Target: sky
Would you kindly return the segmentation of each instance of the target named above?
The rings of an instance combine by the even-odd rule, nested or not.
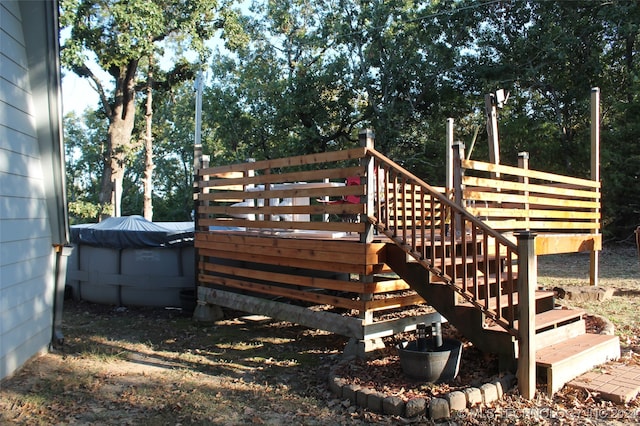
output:
[[[78,116],[87,108],[96,108],[98,101],[98,96],[87,80],[79,77],[71,72],[65,72],[62,78],[62,91],[63,113],[65,115],[70,112],[75,112]]]

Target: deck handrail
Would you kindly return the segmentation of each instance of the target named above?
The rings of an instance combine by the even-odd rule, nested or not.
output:
[[[196,201],[198,224],[197,230],[206,232],[214,227],[266,233],[301,232],[308,234],[356,234],[361,232],[365,225],[349,219],[356,217],[365,210],[361,203],[336,203],[330,201],[343,199],[358,200],[365,192],[365,185],[348,186],[344,183],[349,177],[365,175],[364,169],[359,163],[366,153],[365,148],[353,148],[345,150],[201,168],[198,173]],[[329,221],[328,217],[344,219],[337,221]]]
[[[500,165],[473,160],[460,160],[456,165],[456,173],[461,174],[459,191],[462,195],[466,209],[493,228],[502,232],[509,231],[534,230],[539,233],[562,233],[595,234],[599,233],[601,204],[600,182],[528,169],[528,161],[519,161],[520,167]]]
[[[374,160],[374,187],[368,189],[368,197],[375,199],[373,210],[365,213],[370,223],[380,232],[384,234],[444,283],[450,286],[468,302],[480,309],[483,313],[512,334],[517,335],[514,325],[515,312],[514,293],[516,289],[516,281],[513,264],[517,259],[517,245],[451,200],[444,194],[374,149],[369,147],[366,152]],[[491,272],[498,277],[493,294],[489,289],[493,283],[489,280]],[[441,247],[439,254],[431,248],[436,241],[440,241]],[[506,305],[503,299],[502,282],[505,286]],[[479,252],[478,241],[482,241],[483,252]],[[481,287],[486,288],[485,295],[481,295]],[[445,247],[447,239],[451,245]]]

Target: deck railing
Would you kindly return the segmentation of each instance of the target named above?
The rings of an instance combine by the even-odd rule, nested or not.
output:
[[[467,210],[479,217],[492,228],[499,230],[532,230],[540,232],[593,233],[600,229],[600,182],[527,169],[526,159],[521,159],[521,168],[469,160],[461,160],[463,196]]]
[[[303,233],[320,237],[358,236],[362,242],[371,238],[371,227],[390,238],[432,273],[432,280],[450,285],[468,302],[482,310],[486,316],[513,333],[516,301],[515,297],[518,250],[515,239],[504,236],[505,231],[530,230],[553,233],[553,248],[535,249],[542,252],[574,251],[587,241],[580,237],[559,248],[557,232],[595,235],[599,226],[600,208],[599,183],[585,180],[529,170],[526,166],[512,167],[465,160],[458,153],[454,176],[454,189],[449,191],[431,186],[363,142],[363,148],[207,168],[199,170],[198,231],[206,231],[217,227],[281,235]],[[585,244],[588,250],[599,250],[599,238]],[[355,177],[356,184],[347,186],[346,181]]]
[[[373,211],[368,212],[368,219],[378,231],[391,239],[407,253],[433,273],[435,279],[453,287],[465,300],[480,309],[488,317],[515,335],[514,325],[515,309],[514,293],[517,286],[514,265],[517,260],[517,245],[489,227],[462,207],[456,204],[437,188],[431,186],[373,149],[367,151],[373,160],[375,190],[368,192],[375,201]]]
[[[213,227],[239,228],[261,232],[297,232],[304,231],[320,233],[361,233],[365,225],[352,219],[365,211],[360,199],[365,193],[365,186],[344,184],[349,177],[365,175],[360,160],[366,155],[363,147],[348,150],[206,168],[199,171],[198,222],[199,230],[206,231]],[[358,202],[338,202],[346,199]]]

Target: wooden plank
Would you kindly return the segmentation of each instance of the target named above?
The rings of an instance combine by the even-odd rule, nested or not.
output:
[[[378,258],[373,254],[368,257],[364,253],[360,254],[353,254],[350,256],[340,256],[338,259],[334,252],[322,251],[273,248],[267,251],[263,247],[257,246],[229,244],[222,245],[214,243],[204,242],[198,242],[197,247],[204,250],[226,251],[229,258],[235,253],[244,253],[254,255],[273,257],[285,257],[291,259],[296,259],[305,261],[328,262],[352,264],[356,265],[378,263]]]
[[[312,288],[321,288],[327,290],[331,290],[347,292],[377,294],[410,289],[409,285],[402,280],[392,280],[380,282],[347,281],[339,279],[322,278],[311,276],[297,275],[294,273],[286,273],[270,272],[234,266],[223,265],[201,261],[198,270],[228,275],[254,280],[269,281],[277,283],[302,286]]]
[[[602,250],[602,234],[590,234],[586,235],[574,234],[539,234],[536,238],[536,245],[535,250],[537,255],[557,254],[564,253],[585,252]]]
[[[294,184],[298,181],[301,185],[310,181],[323,182],[325,178],[336,179],[341,178],[345,179],[351,176],[360,176],[364,175],[364,168],[359,166],[350,167],[334,169],[327,169],[304,171],[298,171],[289,173],[267,174],[231,179],[214,179],[207,181],[199,181],[198,186],[204,188],[214,188],[217,186],[240,185],[283,184],[287,183]]]
[[[351,273],[356,274],[368,275],[379,272],[382,267],[381,265],[372,265],[329,262],[306,260],[307,259],[285,258],[276,256],[258,255],[250,253],[234,252],[229,252],[225,250],[216,250],[201,248],[197,247],[199,256],[209,256],[221,259],[226,259],[260,263],[271,265],[302,268],[333,272]]]
[[[324,305],[325,304],[347,309],[362,310],[364,306],[364,302],[336,296],[328,295],[317,292],[300,291],[289,287],[283,287],[223,277],[199,274],[198,279],[198,283],[206,283],[235,289],[244,290],[280,297]]]
[[[216,305],[236,310],[257,314],[266,315],[273,318],[298,324],[315,329],[319,329],[358,339],[365,338],[361,319],[323,311],[316,311],[303,307],[266,299],[221,290],[202,287],[198,287],[198,299]]]
[[[296,222],[274,221],[254,221],[243,219],[227,219],[223,220],[217,219],[209,219],[203,218],[198,220],[199,226],[203,227],[214,226],[237,227],[242,228],[272,230],[312,230],[332,232],[348,232],[359,233],[364,231],[365,223],[337,222]]]
[[[286,189],[251,191],[243,191],[241,186],[240,191],[217,192],[217,190],[207,194],[201,194],[201,200],[227,202],[238,199],[243,200],[247,199],[298,198],[317,198],[325,196],[334,197],[343,197],[349,195],[364,195],[365,186],[352,185],[350,186],[338,186],[316,187],[306,188],[302,187]]]
[[[491,193],[475,191],[472,189],[465,189],[463,192],[465,200],[475,200],[485,202],[490,201],[508,203],[525,203],[572,208],[581,208],[594,209],[600,207],[600,202],[596,201],[587,201],[564,199],[548,198],[544,197],[519,195],[518,194],[498,193]]]
[[[552,222],[534,221],[529,221],[510,219],[501,220],[497,219],[495,220],[484,220],[483,222],[490,227],[497,230],[513,230],[524,229],[546,231],[559,231],[563,230],[574,231],[582,230],[587,231],[599,229],[601,224],[593,222],[564,222],[556,221]]]
[[[322,278],[310,276],[297,275],[294,273],[284,273],[264,271],[225,265],[215,264],[204,262],[199,262],[199,269],[204,271],[234,276],[249,280],[255,280],[268,281],[280,284],[296,285],[311,288],[320,288],[328,290],[332,290],[357,293],[365,292],[366,284],[358,281],[348,281],[337,279]]]
[[[581,359],[587,352],[595,349],[600,346],[606,346],[611,342],[617,340],[618,336],[594,334],[586,334],[572,338],[567,341],[551,345],[536,352],[536,361],[537,365],[545,367],[551,367],[557,364],[562,363],[570,364]]]
[[[376,311],[399,308],[408,306],[424,304],[427,302],[423,298],[416,294],[411,295],[396,297],[391,297],[382,299],[378,299],[364,302],[366,311]]]
[[[601,186],[600,182],[561,175],[551,173],[532,170],[528,169],[526,170],[516,167],[487,163],[474,160],[462,160],[462,168],[495,173],[509,174],[516,176],[528,177],[531,179],[537,179],[577,185],[587,187],[596,188],[600,188]]]
[[[210,174],[216,174],[235,171],[245,172],[251,170],[259,170],[301,166],[307,165],[360,159],[366,155],[366,149],[362,147],[346,150],[336,151],[275,159],[258,161],[251,163],[241,163],[230,165],[219,166],[201,169],[201,174],[205,175]]]
[[[496,189],[524,192],[546,194],[576,198],[598,199],[601,198],[601,192],[594,190],[581,190],[570,188],[551,185],[543,185],[493,179],[483,178],[472,176],[463,176],[463,185],[488,189],[482,192],[496,192]]]
[[[247,233],[235,234],[223,232],[196,233],[196,241],[206,241],[221,244],[236,244],[258,246],[264,247],[266,251],[274,248],[304,250],[316,250],[348,255],[359,254],[374,253],[379,257],[384,250],[385,244],[381,242],[367,243],[362,243],[356,240],[328,240],[306,239],[303,234],[295,238],[281,238],[277,236],[253,235]]]
[[[304,214],[319,215],[324,214],[347,215],[352,215],[364,213],[364,204],[355,204],[345,203],[343,204],[326,205],[321,204],[290,206],[230,206],[202,206],[198,208],[198,212],[202,214],[220,214],[231,215],[238,214],[287,215]]]
[[[529,224],[530,229],[535,230],[543,230],[547,229],[554,230],[596,230],[601,228],[601,225],[597,222],[556,222],[534,221],[530,221]]]
[[[618,336],[588,334],[584,334],[557,344],[551,345],[539,351],[540,360],[537,365],[547,370],[547,393],[551,395],[562,388],[565,383],[598,365],[619,358],[620,354],[619,340]],[[550,354],[548,359],[546,354]]]
[[[395,291],[407,290],[411,288],[404,280],[400,279],[396,279],[394,280],[386,280],[381,282],[367,283],[362,283],[365,289],[366,290],[362,292],[377,294],[375,293],[383,293]]]
[[[576,219],[587,220],[592,219],[596,220],[600,219],[600,213],[588,211],[545,210],[537,209],[529,210],[525,210],[521,208],[507,208],[485,207],[467,207],[467,210],[474,215],[482,217],[523,218],[547,218],[570,219]]]
[[[289,235],[283,236],[240,234],[234,234],[223,232],[207,232],[195,235],[197,240],[213,241],[223,243],[227,242],[239,244],[244,244],[260,246],[264,246],[267,251],[274,247],[281,248],[315,250],[334,252],[338,256],[343,255],[350,256],[356,254],[363,254],[366,256],[375,255],[380,262],[384,259],[386,243],[381,241],[376,241],[369,243],[364,243],[360,242],[357,235],[350,238],[348,237],[336,239],[317,239],[312,236],[308,237],[303,233],[293,233],[294,237],[290,238]]]
[[[535,314],[535,328],[536,332],[553,327],[558,327],[565,323],[576,322],[581,320],[582,316],[585,312],[580,309],[552,309],[547,311],[542,312]],[[486,327],[490,330],[500,330],[501,326],[497,325]],[[518,330],[519,326],[519,321],[515,319],[513,328]],[[536,341],[536,347],[540,348]]]

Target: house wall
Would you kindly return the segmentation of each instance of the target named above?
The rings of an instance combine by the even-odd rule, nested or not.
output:
[[[55,220],[50,214],[51,204],[48,200],[51,183],[52,155],[43,151],[43,146],[55,147],[46,129],[51,127],[52,117],[49,104],[48,83],[44,82],[34,89],[34,75],[47,71],[46,57],[34,62],[33,48],[46,50],[46,28],[51,28],[51,22],[43,26],[46,7],[51,8],[56,2],[22,2],[2,0],[0,4],[0,274],[0,379],[11,374],[31,357],[47,349],[52,337],[56,256],[53,246],[56,241]],[[28,8],[33,8],[34,16],[27,15]]]

